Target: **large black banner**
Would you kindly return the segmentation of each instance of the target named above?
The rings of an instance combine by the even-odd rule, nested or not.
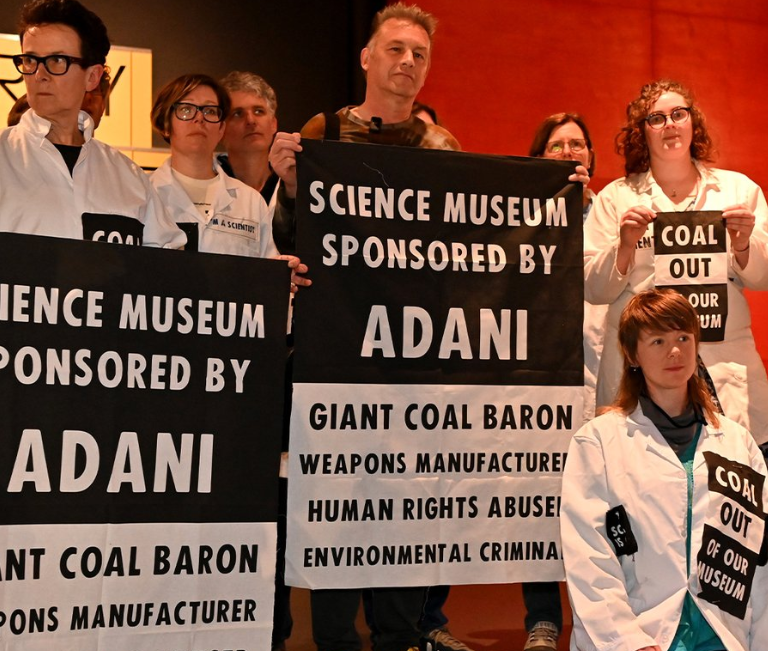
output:
[[[296,357],[290,465],[288,572],[294,584],[321,587],[550,580],[563,576],[559,556],[558,520],[560,474],[571,432],[581,424],[583,286],[581,185],[568,182],[574,163],[305,140],[298,164],[298,252],[312,271],[313,287],[299,295],[296,306]]]
[[[0,312],[0,572],[5,586],[0,599],[0,639],[7,649],[71,648],[75,638],[79,649],[129,649],[256,648],[270,638],[273,570],[289,272],[281,262],[0,234]]]

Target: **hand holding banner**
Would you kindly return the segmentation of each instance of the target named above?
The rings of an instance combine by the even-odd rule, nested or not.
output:
[[[695,211],[685,212],[657,213],[654,230],[657,235],[655,239],[655,285],[660,288],[669,287],[686,296],[699,315],[703,342],[723,341],[728,313],[727,285],[728,281],[728,261],[726,227],[720,211]]]

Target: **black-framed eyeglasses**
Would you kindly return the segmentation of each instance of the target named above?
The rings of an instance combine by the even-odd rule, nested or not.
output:
[[[186,102],[179,102],[173,105],[174,113],[179,120],[186,121],[194,120],[198,111],[202,114],[204,120],[210,123],[218,123],[222,121],[224,117],[223,109],[217,105],[209,105],[201,106]]]
[[[583,139],[572,139],[563,141],[561,140],[548,142],[546,145],[546,151],[551,154],[558,154],[562,153],[567,145],[572,152],[581,152],[586,146],[586,141]]]
[[[84,58],[61,54],[55,54],[44,56],[40,56],[29,54],[22,54],[11,57],[17,70],[23,75],[31,75],[36,73],[41,62],[50,75],[59,76],[66,74],[73,63],[83,66]]]
[[[684,123],[689,119],[691,111],[691,107],[676,107],[668,114],[659,112],[648,115],[645,120],[650,128],[658,130],[665,127],[669,118],[674,124],[680,124]]]

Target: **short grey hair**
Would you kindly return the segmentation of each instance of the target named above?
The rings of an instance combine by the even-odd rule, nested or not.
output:
[[[276,94],[272,87],[260,76],[250,72],[232,71],[225,76],[221,81],[221,85],[226,89],[228,93],[237,92],[252,92],[266,101],[267,105],[275,116],[277,112],[277,101]]]

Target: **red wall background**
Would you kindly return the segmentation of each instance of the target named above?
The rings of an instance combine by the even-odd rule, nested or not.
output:
[[[627,103],[639,94],[641,85],[662,76],[677,79],[690,87],[707,118],[718,152],[716,166],[743,172],[766,189],[768,185],[768,162],[763,141],[768,103],[768,2],[761,0],[418,0],[418,4],[439,18],[431,71],[420,99],[434,106],[446,127],[459,139],[465,151],[526,156],[535,129],[543,118],[558,111],[577,111],[585,117],[595,146],[597,167],[591,187],[596,190],[623,174],[622,160],[614,153],[613,139],[622,124]],[[750,293],[754,332],[764,361],[768,361],[768,293]]]

